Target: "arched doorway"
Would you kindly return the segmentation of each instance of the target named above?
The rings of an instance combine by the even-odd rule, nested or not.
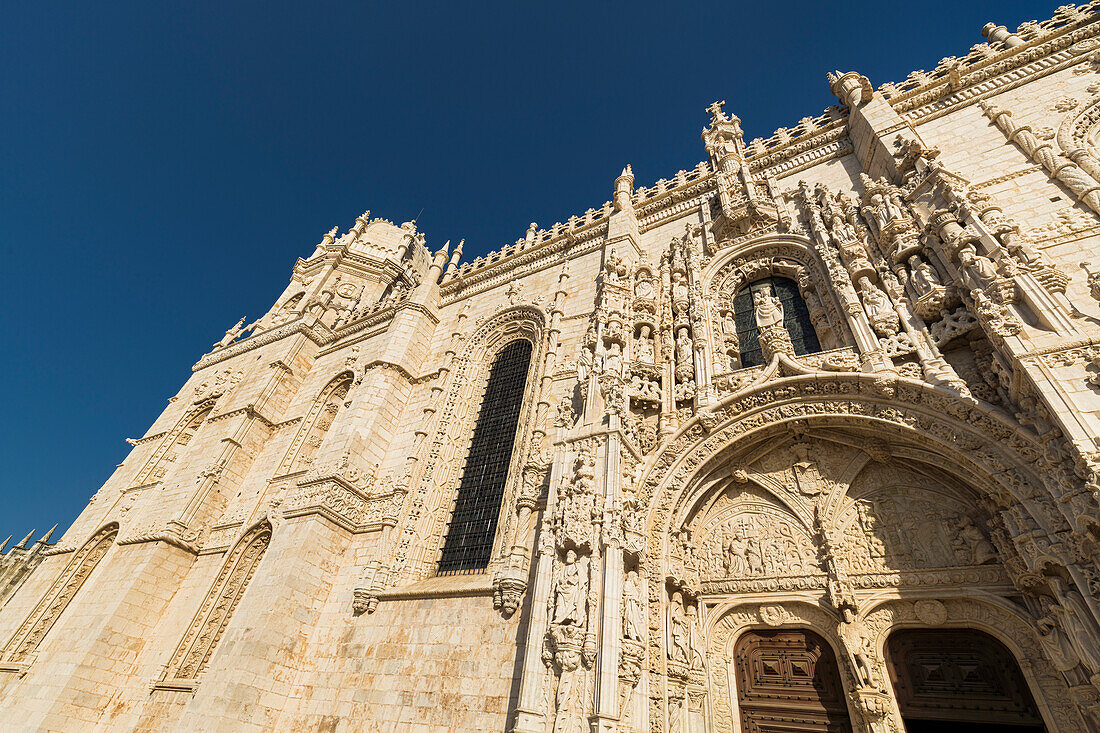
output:
[[[848,733],[852,731],[835,655],[830,646],[818,635],[802,629],[785,629],[770,631],[757,630],[748,632],[739,639],[735,648],[736,683],[742,733],[761,733],[773,731]]]
[[[966,731],[975,733],[1044,731],[1042,720],[1015,658],[1002,644],[987,634],[971,629],[906,629],[893,632],[887,640],[887,662],[898,705],[908,733],[923,733],[927,731]]]

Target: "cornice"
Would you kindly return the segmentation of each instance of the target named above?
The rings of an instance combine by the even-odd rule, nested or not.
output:
[[[307,323],[300,317],[293,321],[262,332],[205,355],[192,367],[192,371],[196,372],[213,365],[295,334],[302,334],[318,345],[324,345],[332,341],[335,337],[332,331],[321,322]]]

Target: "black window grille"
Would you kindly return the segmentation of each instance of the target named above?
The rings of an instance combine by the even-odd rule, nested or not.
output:
[[[819,341],[809,316],[808,310],[795,282],[787,278],[769,277],[752,283],[742,288],[735,297],[733,303],[735,327],[738,337],[741,364],[742,368],[764,364],[758,336],[759,330],[756,323],[753,293],[770,287],[783,306],[784,318],[783,324],[790,335],[796,355],[802,355],[820,351]]]
[[[491,365],[483,401],[474,428],[470,450],[462,475],[438,570],[439,575],[474,573],[483,570],[489,561],[515,439],[532,349],[530,341],[519,340],[505,347],[497,356]]]

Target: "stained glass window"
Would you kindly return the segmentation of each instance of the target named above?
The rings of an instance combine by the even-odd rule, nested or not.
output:
[[[521,339],[510,344],[499,353],[491,365],[483,401],[474,428],[471,445],[458,490],[455,507],[448,529],[438,570],[439,575],[474,573],[484,569],[489,561],[514,444],[531,355],[531,343]]]
[[[809,317],[808,310],[795,282],[787,278],[771,277],[753,282],[739,290],[733,301],[735,327],[738,338],[742,369],[764,364],[758,336],[759,330],[756,323],[753,293],[770,288],[783,305],[784,320],[783,324],[790,335],[796,355],[802,355],[820,351],[819,341]]]

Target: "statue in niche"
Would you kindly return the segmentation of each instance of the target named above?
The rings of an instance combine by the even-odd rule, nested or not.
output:
[[[733,316],[733,311],[728,310],[723,313],[722,324],[722,332],[725,337],[736,337],[736,328]]]
[[[960,560],[967,564],[980,565],[992,562],[997,559],[996,550],[969,516],[963,515],[953,537],[953,547]]]
[[[646,637],[646,622],[643,602],[644,596],[644,587],[637,570],[629,570],[626,575],[624,582],[623,601],[623,638],[639,641],[644,641]]]
[[[626,274],[626,268],[621,258],[617,254],[616,250],[612,249],[608,255],[605,268],[607,282],[613,284],[619,282],[622,276]]]
[[[641,325],[640,334],[635,343],[635,352],[636,360],[645,363],[654,363],[655,360],[653,340],[651,335],[652,331],[650,325]]]
[[[770,285],[766,288],[753,292],[753,298],[755,309],[755,315],[758,327],[761,331],[774,326],[782,326],[784,315],[783,304],[774,294]]]
[[[674,272],[672,275],[672,299],[674,312],[678,315],[684,312],[687,306],[688,294],[688,289],[684,275],[680,272]]]
[[[604,372],[610,374],[617,376],[622,376],[623,366],[621,346],[618,342],[612,342],[607,353],[604,358]]]
[[[971,270],[981,284],[987,284],[994,281],[997,277],[997,273],[990,259],[981,255],[976,254],[972,249],[966,248],[961,251],[959,255],[959,261],[964,270]]]
[[[644,273],[639,273],[635,286],[635,298],[649,300],[655,296],[655,291],[650,277]]]
[[[681,592],[673,593],[669,608],[669,638],[668,655],[671,660],[686,663],[690,660],[688,644],[689,629]]]
[[[1077,590],[1058,577],[1049,577],[1048,582],[1058,602],[1050,606],[1054,616],[1059,622],[1065,634],[1081,662],[1090,671],[1090,678],[1094,685],[1100,682],[1100,644],[1085,600]]]
[[[875,286],[868,277],[864,276],[859,279],[860,290],[869,314],[872,318],[879,314],[885,309],[890,309],[889,302],[884,293]]]
[[[883,196],[877,192],[870,197],[870,203],[868,207],[870,218],[875,226],[876,231],[881,232],[889,220],[888,208]]]
[[[676,349],[677,361],[680,365],[693,367],[693,341],[690,336],[687,327],[682,327],[677,330],[676,345]]]
[[[917,255],[912,255],[909,259],[909,265],[913,284],[919,296],[922,296],[941,286],[942,284],[934,269],[929,263],[924,261]]]
[[[904,215],[902,205],[896,194],[888,192],[884,197],[884,210],[887,222],[902,218]]]
[[[1045,613],[1036,622],[1040,640],[1048,657],[1055,668],[1061,672],[1069,671],[1077,666],[1080,661],[1073,644],[1061,629],[1051,607],[1050,600],[1043,596],[1042,603]]]
[[[697,605],[688,606],[687,613],[688,641],[688,648],[690,656],[690,661],[689,665],[691,669],[705,669],[705,653],[704,642],[698,616]]]
[[[554,624],[584,626],[584,614],[586,590],[583,566],[574,550],[568,550],[564,562],[560,567],[555,590],[555,605],[553,619]]]

